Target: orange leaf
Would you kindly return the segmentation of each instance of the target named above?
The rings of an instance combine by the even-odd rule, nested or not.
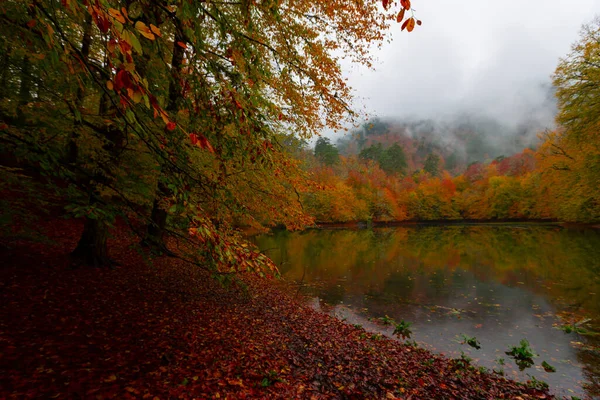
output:
[[[112,81],[110,80],[108,80],[106,84],[106,85],[109,90],[113,90],[114,89],[114,85]]]
[[[35,19],[31,19],[31,20],[27,22],[27,26],[30,28],[32,28],[36,25],[37,21]]]
[[[410,10],[411,6],[411,4],[410,0],[401,0],[401,4],[405,9]]]
[[[406,9],[405,11],[404,7],[398,14],[396,19],[398,23],[402,22],[403,18],[404,19]]]
[[[410,18],[408,21],[407,27],[405,28],[409,31],[407,32],[412,32],[415,26],[415,20],[414,18]]]
[[[113,8],[109,8],[108,11],[109,14],[118,21],[122,24],[124,24],[126,23],[126,19],[125,18],[119,10]]]
[[[124,7],[122,7],[121,12],[124,17],[128,20],[129,20],[127,9]]]
[[[159,28],[152,24],[150,24],[150,28],[151,32],[155,34],[157,36],[161,37],[161,33]]]
[[[135,25],[136,30],[142,35],[148,39],[153,40],[155,39],[155,36],[151,31],[146,24],[140,21],[137,21]]]
[[[183,42],[179,41],[178,40],[177,45],[178,45],[183,48],[186,49],[187,49],[187,44]]]
[[[176,128],[176,123],[170,121],[166,126],[167,130],[172,131]]]

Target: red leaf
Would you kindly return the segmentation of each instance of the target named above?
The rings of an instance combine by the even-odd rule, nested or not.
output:
[[[131,81],[129,72],[125,71],[124,69],[120,69],[117,73],[114,80],[114,86],[116,91],[118,91],[122,88],[128,89],[133,88],[133,85]]]
[[[166,126],[167,130],[172,131],[177,127],[175,126],[177,126],[175,122],[170,121]]]
[[[422,21],[420,20],[418,20],[416,21],[417,25],[421,26],[422,25]]]
[[[402,24],[401,29],[402,31],[406,28],[410,20],[411,19],[408,19]]]
[[[35,19],[31,19],[31,20],[27,22],[27,26],[30,28],[32,28],[36,25],[37,21]]]
[[[199,135],[199,142],[198,144],[200,148],[206,149],[212,153],[214,153],[214,150],[212,146],[206,137],[202,135]]]
[[[401,0],[401,4],[404,9],[410,10],[411,6],[411,4],[410,0]]]
[[[190,140],[194,146],[195,145],[198,143],[198,136],[196,134],[192,133],[189,136]]]

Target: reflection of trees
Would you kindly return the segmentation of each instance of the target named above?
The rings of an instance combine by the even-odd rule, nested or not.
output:
[[[600,303],[588,293],[600,293],[600,233],[592,230],[579,231],[543,226],[464,226],[427,226],[369,230],[340,230],[308,231],[301,234],[292,234],[283,232],[257,238],[259,247],[273,249],[269,254],[278,265],[283,261],[282,271],[288,279],[300,279],[306,269],[306,281],[319,281],[328,287],[336,287],[340,279],[347,279],[350,283],[347,289],[356,293],[366,293],[369,287],[384,291],[402,289],[400,293],[414,290],[415,281],[407,279],[421,273],[428,284],[426,290],[443,291],[446,279],[461,279],[451,273],[459,269],[469,271],[480,281],[496,281],[512,286],[522,281],[525,287],[534,292],[549,293],[552,300],[563,296],[571,303],[579,304],[590,312],[600,313]]]

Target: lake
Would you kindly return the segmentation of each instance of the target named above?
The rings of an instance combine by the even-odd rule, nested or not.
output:
[[[554,393],[561,395],[600,398],[600,335],[593,334],[600,331],[600,231],[591,229],[567,229],[556,225],[534,224],[419,225],[367,230],[312,230],[296,233],[282,231],[253,238],[255,242],[279,267],[284,279],[293,282],[313,307],[392,338],[394,327],[383,323],[380,318],[411,322],[412,339],[421,346],[453,358],[470,357],[477,366],[504,372],[505,376],[522,381],[534,378],[547,382]],[[537,356],[532,367],[520,371],[513,359],[504,352],[517,345],[525,338]],[[478,350],[467,345],[462,335],[476,338],[482,347]],[[557,369],[549,373],[541,366],[544,361]]]

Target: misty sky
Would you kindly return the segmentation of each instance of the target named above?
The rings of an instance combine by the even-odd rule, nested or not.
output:
[[[463,0],[459,2],[446,0],[412,0],[417,16],[424,24],[410,33],[400,31],[400,25],[394,26],[393,41],[375,52],[378,59],[375,72],[364,68],[346,67],[346,73],[357,97],[356,108],[364,106],[370,115],[385,117],[413,117],[437,119],[461,112],[480,113],[497,118],[523,119],[523,115],[542,107],[550,79],[559,59],[569,53],[571,44],[577,39],[581,25],[590,22],[595,15],[600,13],[600,0],[574,0],[569,2],[554,0],[531,0],[508,2],[489,0]]]

